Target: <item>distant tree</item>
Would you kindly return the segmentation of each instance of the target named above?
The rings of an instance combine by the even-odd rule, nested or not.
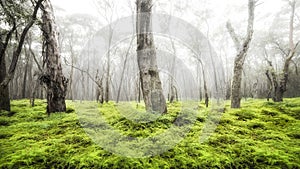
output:
[[[0,110],[5,110],[10,111],[10,105],[9,90],[8,86],[10,82],[14,76],[17,65],[25,40],[27,34],[30,29],[34,24],[36,20],[38,11],[43,1],[44,0],[32,1],[33,11],[29,10],[27,5],[31,3],[17,0],[8,0],[4,1],[0,0],[1,10],[1,22],[3,21],[3,25],[1,23],[0,32],[1,36],[0,37],[0,99]],[[6,59],[8,47],[11,42],[12,44],[13,33],[19,38],[15,40],[18,42],[13,50],[11,63],[7,72],[6,68]],[[10,28],[7,29],[3,28],[2,26]],[[18,33],[21,32],[21,34]]]
[[[143,96],[147,111],[154,111],[162,113],[166,113],[167,111],[166,101],[163,94],[161,81],[159,75],[156,57],[156,53],[154,44],[154,40],[152,32],[151,18],[151,14],[153,3],[152,5],[152,0],[137,0],[136,4],[137,6],[137,55],[138,65],[140,73],[140,77],[141,85]]]
[[[44,41],[43,48],[44,65],[46,69],[45,73],[40,77],[41,81],[46,85],[47,89],[47,113],[49,114],[55,112],[66,112],[66,107],[65,100],[67,89],[67,80],[64,76],[62,71],[61,60],[61,55],[59,49],[59,44],[58,40],[59,36],[56,25],[52,6],[50,0],[45,0],[43,4],[42,26],[41,27],[43,34]]]
[[[233,78],[232,82],[231,93],[231,108],[240,108],[241,94],[241,87],[242,77],[243,67],[252,38],[253,34],[254,15],[255,1],[256,0],[249,0],[248,3],[248,10],[249,14],[248,19],[248,23],[247,34],[244,41],[241,43],[230,22],[228,20],[227,24],[227,28],[234,42],[237,52],[237,56],[235,57],[234,64]]]
[[[271,85],[269,91],[268,98],[270,97],[272,90],[273,92],[273,96],[272,98],[274,102],[279,102],[283,101],[283,98],[284,94],[287,90],[287,86],[289,74],[290,64],[294,62],[292,60],[296,55],[296,50],[298,46],[300,41],[298,41],[295,45],[294,42],[294,20],[295,14],[296,0],[291,0],[293,1],[289,1],[289,2],[291,9],[289,25],[289,47],[287,52],[283,49],[282,48],[279,43],[276,43],[277,47],[282,53],[284,58],[284,62],[282,71],[278,74],[277,74],[275,69],[273,66],[272,62],[269,57],[267,52],[265,49],[265,58],[267,61],[269,68],[266,72],[266,75]]]
[[[104,93],[104,98],[105,102],[109,102],[111,93],[110,89],[112,85],[110,82],[111,80],[111,66],[112,68],[111,62],[112,52],[111,50],[113,34],[114,34],[114,26],[111,24],[114,16],[117,11],[116,10],[116,6],[115,2],[117,1],[109,0],[97,0],[95,4],[99,10],[99,13],[108,25],[108,34],[106,35],[104,35],[107,41],[106,66],[105,84]]]

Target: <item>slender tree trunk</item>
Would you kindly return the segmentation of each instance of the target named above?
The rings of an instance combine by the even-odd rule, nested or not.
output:
[[[65,100],[67,88],[67,79],[63,76],[61,62],[58,39],[58,34],[53,12],[53,9],[51,5],[50,0],[45,0],[43,13],[42,20],[43,21],[42,26],[43,35],[45,39],[44,50],[44,58],[47,70],[46,69],[46,74],[43,75],[41,80],[46,84],[47,88],[47,103],[48,101],[47,110],[48,114],[56,112],[66,112],[66,107]]]
[[[204,89],[205,103],[206,107],[208,107],[209,103],[209,99],[207,85],[205,73],[204,68],[202,62],[201,63],[202,70],[203,80]]]
[[[169,90],[170,95],[169,98],[170,96],[169,100],[171,104],[172,103],[176,97],[177,93],[176,90],[177,92],[177,90],[174,84],[174,78],[172,77],[175,77],[175,69],[176,61],[177,53],[174,41],[172,37],[170,35],[169,38],[170,39],[173,52],[174,57],[173,58],[171,65],[171,69],[170,84],[169,88],[170,92]]]
[[[29,53],[26,49],[25,47],[25,51],[26,63],[24,69],[23,83],[22,86],[22,98],[26,98],[27,84],[28,69],[29,65]]]
[[[162,89],[162,85],[160,79],[157,65],[156,54],[153,37],[152,30],[151,20],[152,0],[137,0],[137,47],[138,65],[140,72],[141,85],[143,94],[144,101],[146,106],[146,110],[150,112],[154,111],[162,113],[166,113],[167,111],[166,101]]]
[[[69,41],[69,44],[71,56],[71,66],[70,70],[71,68],[70,72],[68,88],[68,98],[72,100],[73,101],[74,101],[73,92],[73,80],[74,68],[75,60],[74,62],[75,58],[74,60],[75,55],[74,57],[75,53],[74,55],[73,45],[71,41]]]
[[[231,108],[240,108],[241,94],[241,90],[242,74],[244,62],[250,45],[251,39],[252,41],[253,31],[254,15],[255,1],[253,0],[249,0],[248,5],[248,9],[249,15],[248,22],[247,35],[243,43],[241,44],[230,23],[228,21],[227,26],[227,28],[235,44],[238,53],[235,59],[234,63],[234,67],[231,94]]]
[[[111,62],[110,64],[111,60],[110,56],[111,50],[110,52],[111,43],[113,35],[113,29],[110,24],[108,44],[107,60],[106,80],[105,83],[106,81],[105,90],[105,100],[106,104],[108,102],[110,98],[109,99],[110,93],[110,72],[111,64],[110,66]]]
[[[118,103],[120,98],[121,90],[124,78],[126,68],[127,64],[128,58],[130,51],[131,48],[134,40],[134,37],[131,38],[133,39],[131,39],[129,47],[128,47],[125,55],[125,59],[123,65],[123,67],[121,75],[120,83],[118,88],[117,97],[116,103]]]

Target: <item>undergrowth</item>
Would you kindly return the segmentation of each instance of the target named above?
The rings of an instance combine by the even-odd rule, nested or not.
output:
[[[0,111],[0,168],[126,168],[300,168],[300,121],[300,98],[288,99],[281,103],[267,102],[263,100],[251,100],[243,101],[241,109],[230,109],[228,105],[219,122],[218,126],[215,131],[206,142],[200,143],[199,141],[206,118],[210,113],[210,108],[206,109],[202,102],[197,109],[197,118],[187,137],[173,148],[157,156],[145,158],[129,158],[116,155],[103,149],[92,141],[85,132],[80,122],[73,102],[67,101],[67,113],[54,113],[49,116],[45,113],[46,105],[45,100],[36,100],[36,107],[30,107],[29,100],[22,100],[12,101],[11,112]],[[126,118],[119,113],[114,102],[108,102],[98,108],[109,124],[124,134],[134,137],[144,138],[162,133],[174,123],[180,110],[180,103],[168,104],[169,113],[161,116],[152,122],[144,123],[136,123]],[[86,109],[93,109],[89,101],[84,102]],[[142,109],[144,105],[136,105],[136,109]]]

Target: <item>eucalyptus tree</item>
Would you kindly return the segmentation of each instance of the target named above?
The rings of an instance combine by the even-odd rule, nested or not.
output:
[[[0,11],[1,15],[0,38],[0,99],[0,110],[5,110],[10,111],[10,105],[9,90],[8,86],[10,82],[14,76],[18,61],[20,57],[27,33],[34,24],[37,18],[39,8],[41,7],[43,0],[34,1],[30,1],[10,0],[1,0],[0,3],[1,7]],[[6,58],[8,54],[8,50],[10,45],[14,46],[12,54],[12,58],[8,71],[6,68]],[[15,34],[16,39],[13,38]]]
[[[112,86],[111,81],[112,68],[111,63],[112,52],[111,49],[112,43],[112,39],[114,35],[114,25],[110,23],[112,23],[114,18],[117,13],[117,5],[114,0],[96,0],[95,6],[96,5],[98,9],[98,12],[106,24],[108,24],[108,34],[106,35],[102,35],[107,39],[105,39],[107,44],[106,61],[105,79],[104,94],[104,98],[105,102],[108,102],[110,99],[111,92],[110,90]]]
[[[250,46],[250,43],[252,39],[253,33],[254,18],[255,0],[249,0],[248,3],[248,21],[247,34],[244,40],[241,42],[239,38],[235,32],[234,29],[229,21],[227,23],[227,28],[234,42],[237,52],[237,54],[235,58],[234,63],[233,77],[231,91],[231,108],[240,108],[241,96],[241,89],[242,75],[244,63],[247,55],[248,50]]]
[[[42,24],[41,28],[43,33],[44,42],[43,47],[44,67],[45,65],[46,70],[40,78],[42,82],[46,85],[47,89],[47,112],[48,114],[56,112],[66,112],[66,105],[65,100],[67,89],[67,85],[68,81],[66,77],[64,77],[62,70],[61,60],[61,56],[59,48],[59,35],[56,24],[52,6],[50,0],[45,0],[43,4]]]
[[[297,48],[299,45],[300,41],[296,42],[296,44],[295,45],[294,38],[294,22],[295,18],[296,2],[295,0],[290,0],[292,1],[288,1],[288,2],[290,6],[290,16],[289,23],[288,42],[287,49],[286,49],[277,41],[274,42],[274,43],[276,47],[281,53],[283,57],[283,64],[282,69],[278,74],[276,71],[271,60],[267,51],[267,49],[265,49],[265,58],[268,64],[269,68],[266,73],[266,75],[271,85],[270,92],[273,91],[273,96],[272,98],[274,102],[279,102],[283,101],[283,98],[284,94],[287,90],[287,85],[289,77],[290,71],[290,66],[293,61],[294,58],[297,54]]]
[[[151,15],[152,7],[153,5],[152,0],[136,0],[137,12],[137,18],[136,22],[137,28],[137,57],[138,65],[140,73],[140,78],[143,97],[146,107],[146,111],[154,111],[162,113],[166,113],[167,111],[166,101],[163,94],[161,81],[159,75],[157,63],[156,54],[154,43],[153,32],[152,34]]]

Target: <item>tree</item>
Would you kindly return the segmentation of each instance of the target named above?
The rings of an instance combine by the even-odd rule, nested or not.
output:
[[[97,0],[95,4],[99,10],[99,14],[101,15],[108,25],[109,31],[108,35],[104,35],[105,39],[106,37],[107,43],[106,64],[106,70],[105,80],[104,99],[106,103],[110,100],[110,96],[111,94],[110,87],[113,85],[110,83],[111,79],[111,54],[112,56],[111,51],[112,42],[114,31],[114,26],[111,24],[114,16],[117,11],[115,3],[115,1],[109,0]]]
[[[156,53],[154,44],[154,40],[152,32],[151,17],[152,4],[152,0],[137,0],[137,33],[137,55],[138,65],[140,73],[140,78],[142,91],[146,109],[148,112],[154,111],[162,113],[167,113],[166,101],[162,89],[162,85],[160,80],[156,58]]]
[[[282,49],[278,43],[276,44],[277,46],[282,52],[284,56],[284,61],[283,68],[280,74],[276,76],[276,73],[272,63],[269,59],[267,51],[265,49],[265,58],[267,61],[270,68],[270,69],[266,71],[266,75],[271,85],[269,90],[268,97],[269,99],[271,91],[274,93],[272,98],[274,102],[279,102],[283,101],[283,96],[284,94],[287,90],[287,86],[289,74],[289,69],[290,65],[292,62],[292,60],[296,54],[296,50],[298,46],[300,41],[295,44],[293,39],[294,33],[294,24],[295,10],[296,2],[297,1],[293,0],[292,1],[288,1],[291,7],[290,19],[289,24],[289,45],[288,52],[286,52]]]
[[[21,2],[17,1],[10,0],[4,1],[0,0],[1,7],[1,11],[4,15],[5,24],[10,26],[10,30],[6,30],[1,28],[0,45],[0,104],[0,110],[5,110],[10,111],[10,104],[9,91],[8,87],[9,83],[14,76],[17,65],[23,46],[26,36],[28,32],[35,22],[37,17],[37,13],[41,5],[43,0],[38,1],[33,3],[34,7],[33,13],[27,19],[28,14],[23,13],[25,11],[22,7]],[[21,33],[18,39],[17,45],[13,52],[12,57],[12,61],[7,72],[6,68],[6,63],[5,63],[7,52],[8,47],[14,33],[18,36],[17,27],[22,29]]]
[[[42,82],[47,86],[47,103],[48,101],[47,110],[48,114],[55,112],[66,112],[66,107],[65,100],[67,89],[67,84],[68,80],[64,76],[62,71],[60,51],[59,50],[58,33],[53,12],[53,9],[50,0],[45,0],[43,6],[42,25],[42,29],[44,40],[43,48],[44,66],[46,66],[46,71],[41,77]]]
[[[248,21],[247,34],[245,40],[241,43],[232,26],[230,22],[227,22],[227,28],[234,42],[237,52],[237,56],[235,57],[234,64],[233,78],[232,82],[231,93],[231,108],[240,108],[241,94],[241,87],[242,77],[243,67],[252,38],[253,34],[254,15],[255,1],[253,0],[249,0],[248,3]]]

